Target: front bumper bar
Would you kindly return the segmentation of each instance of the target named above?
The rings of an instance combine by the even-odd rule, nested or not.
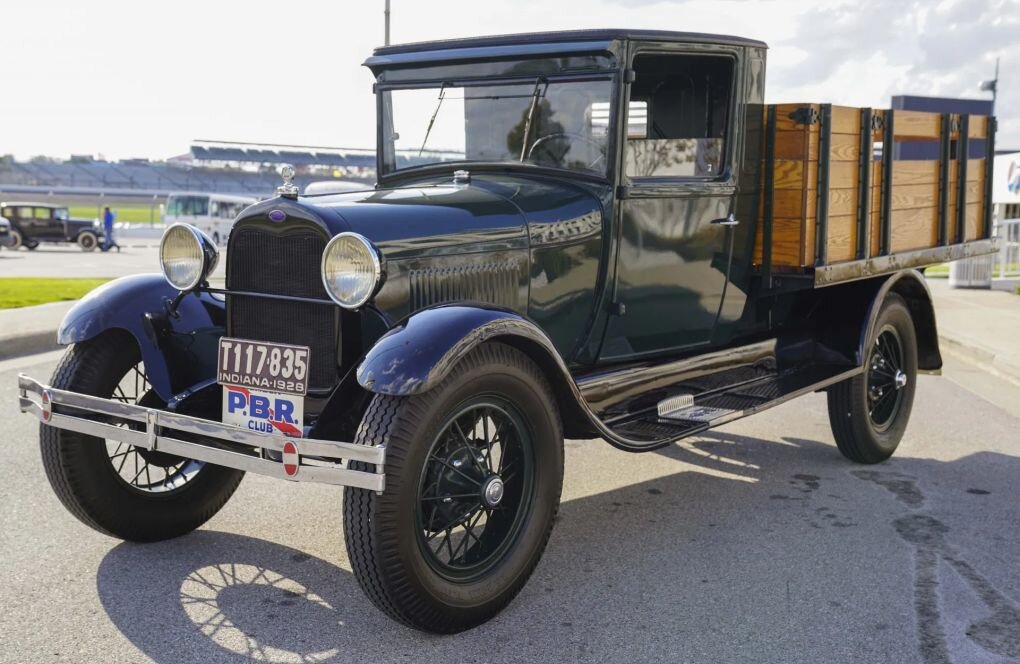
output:
[[[20,411],[32,414],[47,425],[195,460],[283,479],[341,485],[383,492],[385,485],[385,449],[383,445],[369,446],[344,442],[286,437],[249,431],[223,423],[53,388],[20,373],[18,378]],[[355,470],[346,467],[349,460],[375,464],[375,472]],[[182,432],[189,440],[180,438]]]

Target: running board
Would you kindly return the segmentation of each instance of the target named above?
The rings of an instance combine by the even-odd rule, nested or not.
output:
[[[696,393],[682,384],[675,386],[676,393],[658,402],[655,406],[621,416],[606,424],[614,434],[649,449],[656,449],[681,439],[770,408],[807,393],[819,390],[857,375],[863,369],[829,365],[814,365],[810,367],[779,372],[730,386]]]

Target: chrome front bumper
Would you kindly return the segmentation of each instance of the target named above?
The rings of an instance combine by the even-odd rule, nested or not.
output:
[[[47,425],[195,460],[283,479],[341,485],[383,492],[385,485],[384,467],[385,449],[383,445],[370,446],[334,441],[284,437],[249,431],[223,423],[53,388],[20,373],[18,378],[20,411],[32,414]],[[375,464],[376,472],[352,470],[347,467],[349,460]],[[190,434],[187,441],[180,438],[181,433]]]

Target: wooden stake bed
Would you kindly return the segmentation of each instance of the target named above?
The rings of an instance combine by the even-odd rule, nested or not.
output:
[[[816,286],[995,251],[990,239],[990,191],[995,119],[990,117],[845,107],[826,104],[781,104],[766,107],[763,176],[754,263],[770,283],[773,273],[814,272]],[[901,160],[895,147],[906,142],[927,142],[938,146],[939,159]],[[984,140],[983,157],[967,159],[971,139]]]

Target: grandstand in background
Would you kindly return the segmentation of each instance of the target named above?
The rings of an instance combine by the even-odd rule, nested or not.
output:
[[[295,183],[303,189],[309,182],[334,179],[374,183],[376,178],[375,150],[195,140],[186,154],[163,161],[136,159],[108,161],[87,156],[76,156],[64,161],[40,157],[22,163],[9,157],[0,157],[0,193],[42,196],[73,197],[162,198],[174,191],[232,193],[264,197],[272,196],[280,181],[278,170],[282,163],[291,163],[296,169]],[[424,159],[409,154],[397,156],[402,165],[411,165]],[[430,155],[428,161],[434,161],[438,155]]]

